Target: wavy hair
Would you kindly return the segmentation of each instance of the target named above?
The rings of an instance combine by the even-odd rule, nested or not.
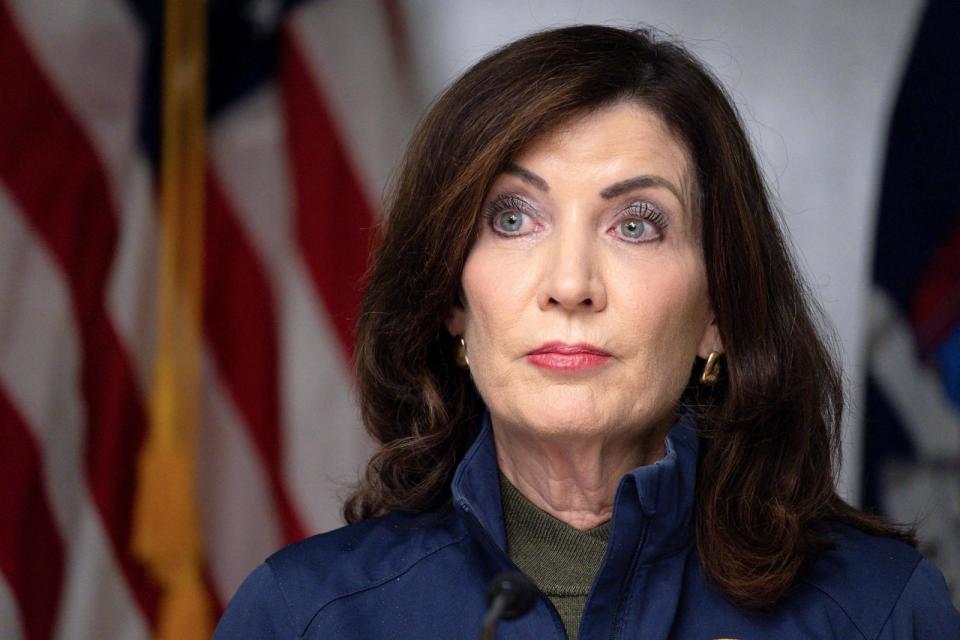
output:
[[[718,80],[684,48],[646,29],[629,30],[600,26],[577,26],[540,32],[507,45],[478,62],[440,96],[417,128],[394,184],[358,321],[356,369],[363,424],[378,446],[357,489],[344,505],[345,519],[352,523],[394,510],[426,511],[444,508],[450,502],[450,483],[456,466],[476,435],[483,404],[468,374],[452,363],[453,340],[444,327],[444,319],[459,299],[462,267],[478,231],[480,205],[494,178],[520,150],[568,120],[621,100],[634,102],[657,113],[690,153],[696,174],[698,220],[711,301],[726,354],[720,382],[708,390],[696,384],[704,362],[698,358],[678,407],[696,412],[702,432],[695,513],[695,540],[705,574],[736,604],[750,608],[769,608],[783,596],[806,562],[831,544],[817,523],[832,520],[915,544],[914,537],[846,504],[835,492],[834,475],[838,469],[843,401],[842,378],[832,350],[821,331],[822,313],[798,274],[739,115]]]

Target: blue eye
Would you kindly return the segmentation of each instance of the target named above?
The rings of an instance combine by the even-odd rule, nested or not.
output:
[[[663,236],[663,231],[669,225],[663,213],[648,202],[635,202],[628,206],[622,213],[622,218],[610,232],[626,241],[634,243],[641,243],[660,240]]]
[[[488,220],[488,224],[496,234],[506,237],[514,237],[526,235],[535,230],[534,218],[529,212],[532,208],[525,200],[514,194],[505,194],[490,202],[484,209],[483,214]]]
[[[636,239],[643,237],[644,228],[650,223],[640,220],[632,219],[628,219],[620,222],[620,232],[625,238]]]
[[[497,215],[494,222],[495,226],[499,230],[508,234],[515,234],[521,231],[524,221],[523,219],[525,214],[514,211],[509,211]]]

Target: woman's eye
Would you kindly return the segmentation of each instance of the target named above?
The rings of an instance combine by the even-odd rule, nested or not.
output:
[[[657,240],[660,236],[660,231],[654,224],[647,220],[635,218],[628,218],[619,222],[616,228],[617,234],[626,240],[636,242],[641,242],[651,240]]]
[[[636,243],[641,243],[660,240],[663,236],[663,232],[668,223],[666,218],[662,212],[648,202],[637,202],[632,204],[623,212],[623,216],[610,231],[610,233],[621,238],[626,241]]]
[[[626,238],[636,239],[642,237],[644,229],[647,223],[641,220],[628,219],[621,222],[620,227],[621,232]]]
[[[494,231],[500,235],[505,236],[520,236],[525,235],[533,230],[532,227],[533,221],[530,215],[517,210],[509,210],[496,213],[491,217],[491,225]]]
[[[523,226],[524,219],[523,221],[524,214],[517,212],[512,211],[499,214],[496,219],[497,226],[501,231],[511,234],[520,232]]]
[[[498,197],[484,207],[482,214],[490,228],[498,235],[506,237],[512,237],[523,236],[536,231],[538,227],[535,216],[531,213],[531,206],[525,200],[514,194],[505,194]]]

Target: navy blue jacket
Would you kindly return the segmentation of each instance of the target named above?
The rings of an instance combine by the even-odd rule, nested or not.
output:
[[[655,464],[634,469],[621,480],[616,495],[608,549],[585,607],[579,634],[581,640],[622,638],[711,640],[717,638],[790,640],[827,638],[902,640],[913,639],[960,640],[960,616],[951,604],[942,574],[927,560],[904,543],[872,537],[847,527],[836,527],[837,549],[826,552],[806,571],[775,609],[764,613],[741,610],[730,604],[703,576],[691,535],[698,439],[693,420],[685,415],[668,435],[665,457]],[[318,535],[277,552],[253,572],[240,587],[217,627],[215,638],[433,639],[478,637],[485,606],[485,583],[499,571],[516,569],[507,556],[493,437],[488,422],[458,467],[452,484],[453,510],[440,513],[395,513]],[[498,638],[539,640],[565,637],[561,619],[543,595],[525,617],[499,624]]]

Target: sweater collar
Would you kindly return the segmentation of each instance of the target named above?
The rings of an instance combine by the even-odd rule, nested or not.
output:
[[[631,564],[633,559],[645,564],[669,556],[690,544],[698,452],[698,430],[692,414],[684,412],[667,435],[664,456],[656,463],[635,468],[622,478],[616,492],[606,564],[616,561]],[[457,468],[452,484],[452,496],[455,509],[477,521],[482,531],[505,554],[506,543],[495,446],[488,412],[484,414],[480,433]]]

